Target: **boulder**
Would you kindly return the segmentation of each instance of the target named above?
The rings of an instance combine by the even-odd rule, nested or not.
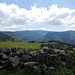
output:
[[[39,73],[41,73],[41,70],[39,66],[36,65],[32,68],[35,68],[33,69]]]
[[[21,60],[21,61],[25,62],[29,61],[29,55],[22,55]]]
[[[42,54],[46,53],[42,50],[37,51],[41,54]]]
[[[16,56],[14,57],[9,57],[9,60],[12,66],[13,67],[14,67],[18,66],[19,62],[19,58]]]
[[[7,60],[8,58],[9,57],[5,54],[3,54],[2,57],[3,60]]]
[[[0,69],[3,69],[3,64],[1,67],[0,65]]]
[[[11,52],[10,55],[10,57],[14,57],[17,56],[16,52]]]
[[[18,48],[17,47],[15,48],[11,48],[12,52],[17,52]]]
[[[47,53],[52,54],[56,54],[56,53],[53,49],[49,48],[49,51],[48,49]]]
[[[73,51],[67,51],[66,53],[70,55],[74,56]]]
[[[11,47],[9,47],[8,50],[10,52],[12,52]]]
[[[22,56],[21,52],[17,51],[16,54],[19,58],[20,57]]]
[[[25,48],[24,50],[24,54],[27,55],[29,55],[29,50]]]
[[[55,68],[51,66],[50,68],[49,66],[49,70],[55,70]]]
[[[49,50],[50,49],[46,46],[41,49],[45,52]]]
[[[37,55],[37,51],[32,51],[31,53],[30,51],[30,56],[36,56]]]

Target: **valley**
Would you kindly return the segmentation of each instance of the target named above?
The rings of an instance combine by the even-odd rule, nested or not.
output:
[[[6,41],[7,38],[7,41],[16,41],[16,42],[18,41],[18,42],[29,42],[29,41],[34,41],[34,42],[48,42],[48,41],[52,41],[53,40],[53,41],[61,41],[62,42],[68,43],[73,45],[75,45],[75,31],[62,31],[62,32],[53,32],[53,31],[31,30],[31,31],[30,30],[27,30],[27,31],[15,31],[15,32],[6,31],[6,32],[4,31],[0,33],[0,34],[2,33],[12,38],[12,39],[8,39],[7,37],[6,38],[4,38],[5,36],[3,35],[4,40],[0,38],[1,41]],[[14,39],[14,40],[13,40]]]

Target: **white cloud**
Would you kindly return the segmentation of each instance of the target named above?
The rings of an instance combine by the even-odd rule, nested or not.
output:
[[[5,26],[1,26],[0,24],[0,31],[12,31],[16,30],[14,31],[25,30],[26,29],[25,26],[21,25],[18,26],[16,25]]]
[[[57,26],[57,25],[61,26],[62,24],[65,28],[67,25],[69,29],[73,27],[74,27],[75,23],[75,9],[72,9],[72,10],[68,8],[59,8],[58,5],[53,4],[53,5],[49,7],[51,8],[42,7],[38,8],[36,3],[33,7],[32,5],[30,10],[28,10],[24,8],[19,8],[19,6],[14,4],[6,5],[8,4],[0,3],[0,26],[1,24],[0,29],[1,30],[3,29],[8,30],[6,29],[11,30],[22,30],[22,29],[24,30],[26,25],[31,25],[35,24],[36,26],[36,23],[40,23],[39,24],[43,23],[42,26],[44,23],[47,24],[49,25],[47,26],[52,25]],[[6,26],[1,26],[4,24]],[[46,29],[48,28],[43,27]],[[40,28],[42,27],[37,27]],[[9,25],[11,26],[8,26]],[[33,28],[34,30],[34,27]]]

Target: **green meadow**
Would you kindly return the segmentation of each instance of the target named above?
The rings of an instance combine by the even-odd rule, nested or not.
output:
[[[40,44],[42,43],[34,43],[22,42],[0,42],[0,47],[3,48],[3,47],[6,48],[10,47],[13,48],[17,47],[18,48],[22,49],[27,48],[32,50],[39,49],[40,48]]]

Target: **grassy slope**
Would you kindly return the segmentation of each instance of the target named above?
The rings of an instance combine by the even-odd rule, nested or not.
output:
[[[9,47],[13,48],[14,47],[23,48],[21,49],[25,48],[34,49],[39,49],[40,47],[40,43],[33,43],[21,42],[0,42],[0,47],[8,48]]]

